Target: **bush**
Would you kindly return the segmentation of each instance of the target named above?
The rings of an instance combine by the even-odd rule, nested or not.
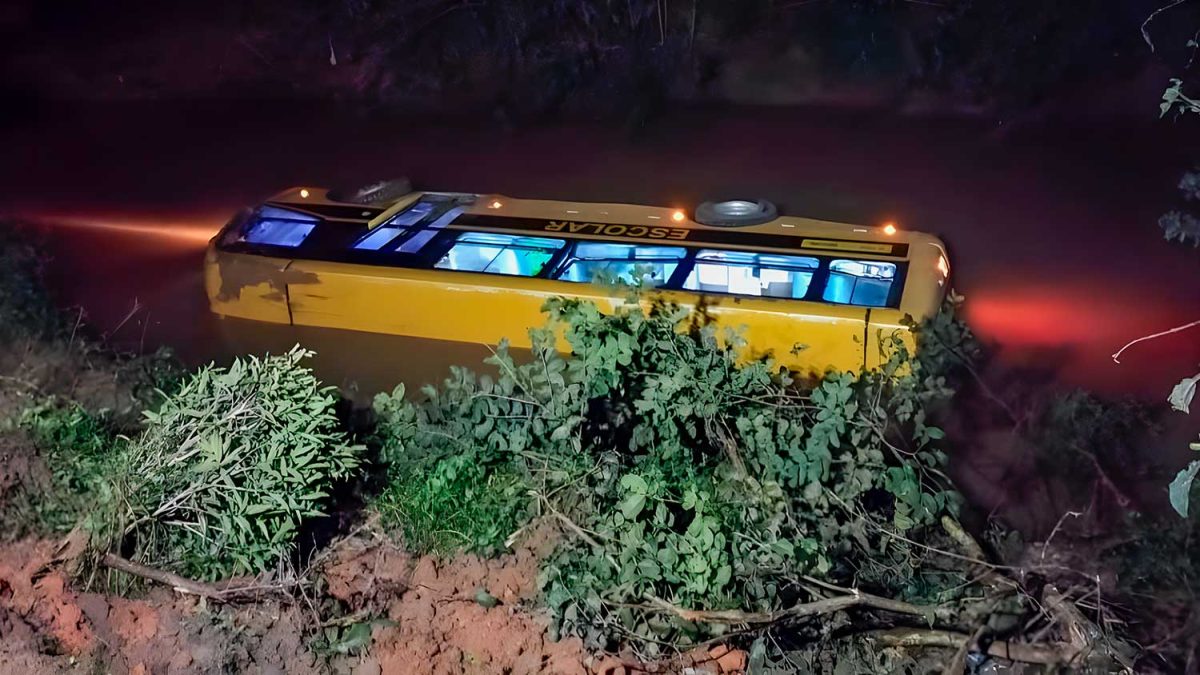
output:
[[[1200,216],[1187,211],[1177,210],[1172,210],[1159,218],[1159,225],[1168,241],[1176,240],[1184,244],[1189,244],[1194,247],[1200,247]],[[1183,202],[1188,203],[1200,202],[1200,169],[1186,172],[1180,180],[1178,187],[1183,196]]]
[[[492,469],[476,464],[471,454],[440,458],[433,463],[401,462],[391,469],[387,488],[377,499],[375,505],[383,517],[385,526],[396,526],[402,529],[405,543],[412,551],[445,554],[461,549],[487,554],[499,550],[508,535],[519,529],[529,516],[525,483],[519,475],[505,469]]]
[[[941,471],[946,457],[932,446],[943,434],[925,421],[925,406],[949,393],[939,378],[927,377],[897,339],[883,369],[858,375],[832,372],[808,387],[769,361],[738,362],[736,334],[719,335],[714,327],[674,305],[629,303],[607,316],[591,303],[558,299],[547,304],[551,325],[533,332],[533,360],[518,365],[503,345],[488,362],[501,372],[498,380],[457,368],[441,390],[426,388],[420,404],[403,401],[403,390],[376,398],[385,460],[403,476],[419,475],[418,467],[470,466],[471,479],[422,484],[444,512],[465,513],[480,506],[481,492],[505,514],[540,514],[560,521],[570,536],[543,565],[540,581],[558,631],[583,636],[592,647],[610,644],[619,636],[646,644],[696,642],[722,630],[722,626],[687,623],[662,610],[667,605],[691,609],[777,610],[796,600],[802,574],[848,580],[892,592],[911,587],[919,571],[906,566],[909,538],[958,503]],[[396,512],[407,537],[431,524],[406,511]],[[564,358],[555,348],[554,330],[563,327],[574,358]],[[496,547],[519,519],[488,534],[487,543]]]
[[[304,519],[323,515],[322,508],[335,481],[349,477],[358,466],[361,446],[352,445],[338,426],[332,387],[324,387],[301,362],[312,353],[297,347],[282,355],[235,360],[229,368],[202,367],[155,411],[146,411],[146,431],[132,444],[123,475],[119,477],[120,507],[108,520],[107,542],[132,546],[141,562],[205,579],[258,573],[285,559],[294,551],[296,531]]]

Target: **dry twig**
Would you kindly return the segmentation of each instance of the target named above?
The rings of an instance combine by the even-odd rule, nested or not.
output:
[[[992,642],[988,648],[988,654],[993,657],[1034,664],[1055,665],[1078,663],[1083,654],[1079,649],[1069,644],[1057,643],[1027,644],[1006,642]],[[887,629],[864,634],[887,646],[896,647],[939,647],[951,649],[959,649],[971,640],[971,636],[962,633],[947,631],[906,628]]]
[[[945,616],[947,612],[944,608],[932,606],[921,606],[906,602],[865,593],[856,589],[843,589],[834,586],[845,595],[798,604],[786,609],[768,612],[747,612],[740,610],[695,610],[679,607],[658,597],[651,597],[651,609],[672,613],[689,622],[711,622],[731,624],[768,624],[787,619],[803,618],[836,612],[854,607],[865,607],[924,618],[932,623],[935,618]]]
[[[299,585],[300,581],[282,581],[273,583],[240,585],[233,581],[211,584],[192,580],[173,573],[142,565],[111,553],[105,553],[100,561],[104,566],[139,577],[147,579],[169,586],[178,592],[202,597],[218,602],[231,602],[260,599],[266,596],[275,596],[291,601],[289,591]]]
[[[1138,338],[1129,342],[1112,355],[1113,362],[1120,363],[1120,357],[1127,349],[1136,344],[1186,330],[1195,327],[1200,326],[1200,320],[1196,320],[1173,328],[1149,335]],[[1167,8],[1159,9],[1155,14],[1162,11]]]
[[[971,649],[972,645],[976,645],[987,627],[980,625],[974,632],[968,640],[963,641],[948,664],[943,671],[944,673],[957,675],[966,671],[967,663],[967,656]]]
[[[1157,9],[1147,17],[1141,26],[1141,33],[1144,40],[1153,52],[1155,51],[1155,46],[1149,34],[1148,26],[1160,14],[1182,4],[1188,0],[1174,0],[1173,2]],[[1115,361],[1117,355],[1113,355]]]

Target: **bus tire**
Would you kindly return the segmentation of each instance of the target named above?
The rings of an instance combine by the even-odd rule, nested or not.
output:
[[[733,227],[755,225],[772,221],[778,217],[777,207],[770,201],[762,199],[756,201],[744,200],[732,200],[704,202],[697,207],[694,214],[694,220],[700,224],[719,227]]]

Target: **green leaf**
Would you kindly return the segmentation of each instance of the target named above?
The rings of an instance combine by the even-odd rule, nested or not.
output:
[[[494,596],[490,594],[487,590],[481,588],[476,591],[474,598],[477,604],[485,608],[490,609],[495,607],[499,604],[499,600]]]
[[[1180,412],[1189,413],[1191,403],[1196,393],[1197,387],[1200,382],[1200,372],[1196,375],[1189,378],[1185,378],[1175,385],[1171,393],[1167,399],[1173,409]]]
[[[569,438],[574,428],[566,424],[562,424],[556,428],[552,433],[550,439],[553,442],[560,442]]]
[[[646,495],[648,492],[648,486],[646,482],[641,476],[632,473],[624,475],[621,479],[620,484],[622,488],[635,494]]]
[[[344,630],[340,639],[330,645],[331,651],[342,654],[354,653],[368,645],[372,638],[372,622],[354,623]]]
[[[633,520],[642,510],[645,504],[646,498],[644,494],[633,493],[629,495],[620,502],[619,509],[624,518],[628,520]]]
[[[717,571],[714,582],[717,587],[723,587],[729,582],[732,576],[732,568],[728,565],[722,565]]]
[[[1180,471],[1169,485],[1169,499],[1172,506],[1181,517],[1188,518],[1190,493],[1194,481],[1200,470],[1200,460],[1190,462],[1188,467]]]

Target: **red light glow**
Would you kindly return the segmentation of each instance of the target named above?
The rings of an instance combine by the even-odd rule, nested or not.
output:
[[[211,218],[194,218],[182,219],[178,216],[157,217],[143,214],[124,216],[105,215],[101,216],[73,215],[42,215],[34,219],[41,225],[53,228],[57,227],[76,229],[102,230],[165,240],[190,247],[203,247],[221,228],[228,218],[219,216]]]

